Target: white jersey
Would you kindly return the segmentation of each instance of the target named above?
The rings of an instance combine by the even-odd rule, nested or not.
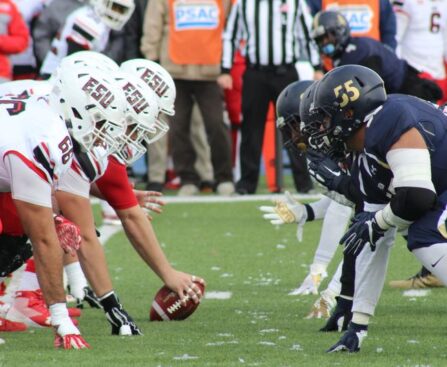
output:
[[[67,41],[70,40],[80,45],[86,50],[88,50],[100,52],[104,50],[107,44],[110,32],[110,28],[101,21],[91,6],[87,5],[74,11],[68,16],[60,33],[52,42],[51,47],[44,60],[40,72],[42,74],[50,74],[56,69],[63,57],[67,56],[68,50],[68,45]]]
[[[67,171],[72,163],[73,149],[72,142],[63,119],[50,108],[46,100],[42,97],[22,95],[18,98],[8,97],[0,97],[0,129],[8,133],[0,134],[0,191],[5,192],[17,192],[22,192],[22,200],[38,204],[51,206],[51,195],[45,194],[43,198],[42,193],[32,187],[16,189],[23,184],[19,178],[23,176],[32,177],[40,184],[44,182],[49,189]],[[19,164],[23,175],[16,170]],[[16,164],[11,167],[11,162]]]
[[[446,46],[447,44],[447,0],[400,0],[393,3],[397,21],[397,37],[398,46],[396,51],[399,57],[406,60],[410,65],[417,69],[428,73],[435,79],[444,79],[446,75],[444,64],[444,60],[447,54]]]
[[[38,16],[42,10],[45,4],[49,3],[49,0],[13,0],[29,29],[34,18]],[[29,40],[29,45],[27,49],[21,53],[12,55],[9,57],[12,64],[15,65],[24,65],[29,66],[36,67],[36,60],[33,51],[33,45],[32,38],[30,35]]]
[[[52,85],[49,81],[43,80],[18,80],[0,84],[0,96],[13,95],[20,95],[26,91],[29,95],[42,96],[48,95],[51,91]]]

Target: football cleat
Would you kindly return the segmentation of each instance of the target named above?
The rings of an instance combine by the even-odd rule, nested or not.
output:
[[[337,297],[337,304],[335,309],[329,318],[324,327],[319,330],[325,332],[332,332],[334,331],[339,332],[347,330],[349,324],[352,318],[352,310],[351,312],[352,304],[352,300],[348,300],[344,298]]]
[[[306,319],[310,319],[315,318],[319,319],[322,318],[328,319],[330,317],[331,311],[336,305],[336,298],[332,294],[332,292],[328,292],[327,290],[320,293],[320,297],[315,301],[310,312],[306,317]]]
[[[17,291],[13,302],[6,315],[6,319],[10,321],[23,323],[29,327],[51,327],[51,320],[50,313],[44,301],[42,292],[40,289],[35,291]],[[81,314],[80,310],[75,308],[68,308],[69,316],[72,317],[79,317]],[[77,324],[76,320],[72,321]]]
[[[6,316],[9,321],[21,322],[26,324],[29,327],[51,327],[50,318],[50,313],[44,302],[41,291],[37,290],[38,291],[17,291],[13,302]]]
[[[88,287],[84,287],[84,299],[76,299],[77,305],[76,303],[76,307],[81,309],[84,308],[83,301],[85,301],[89,304],[91,308],[97,308],[102,309],[102,306],[100,302],[95,294],[91,288],[87,286]]]
[[[24,331],[28,328],[27,327],[24,323],[20,322],[18,322],[10,321],[4,318],[0,317],[0,332],[15,332]]]
[[[347,331],[343,335],[338,342],[331,347],[325,352],[330,353],[343,351],[346,351],[350,353],[359,352],[364,339],[367,337],[367,325],[362,325],[356,324],[351,322]]]
[[[411,277],[405,280],[395,280],[389,282],[389,286],[393,288],[404,289],[420,289],[427,288],[444,287],[444,284],[434,275],[424,268],[422,268],[418,273]]]

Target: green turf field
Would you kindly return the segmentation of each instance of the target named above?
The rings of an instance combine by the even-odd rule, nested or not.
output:
[[[85,309],[80,320],[81,331],[93,348],[88,351],[57,351],[52,348],[52,334],[50,330],[34,330],[22,333],[0,335],[6,342],[0,346],[0,367],[31,366],[228,366],[398,366],[402,367],[447,366],[447,320],[446,316],[447,293],[445,289],[433,290],[427,297],[419,298],[404,297],[402,292],[385,286],[385,290],[361,352],[355,355],[342,354],[328,355],[323,352],[338,340],[339,334],[322,334],[317,331],[323,324],[322,320],[303,320],[316,296],[291,297],[286,294],[305,277],[319,236],[320,222],[308,223],[304,232],[304,243],[298,244],[295,238],[295,226],[287,226],[276,229],[261,218],[257,208],[261,203],[247,202],[221,204],[171,204],[153,222],[163,247],[172,263],[179,269],[203,276],[207,281],[207,291],[231,292],[232,298],[225,300],[205,299],[196,312],[187,321],[149,323],[148,316],[150,304],[161,283],[139,259],[121,232],[108,241],[105,248],[115,286],[125,306],[134,317],[144,333],[143,337],[112,337],[102,312],[94,309]],[[419,267],[400,239],[392,253],[388,279],[407,277]],[[333,271],[339,258],[339,254],[328,269]]]

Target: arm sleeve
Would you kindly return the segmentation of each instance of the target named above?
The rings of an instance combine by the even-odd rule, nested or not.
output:
[[[140,48],[142,54],[149,60],[160,60],[161,48],[164,27],[163,22],[167,8],[164,4],[164,2],[159,0],[150,0],[146,8],[143,24],[143,34],[141,39]]]
[[[25,50],[28,46],[30,35],[26,24],[21,15],[14,4],[11,2],[11,18],[10,22],[8,26],[8,35],[0,35],[0,52],[4,54],[14,54],[19,53]]]
[[[229,73],[231,68],[232,68],[235,51],[238,47],[240,42],[240,36],[242,33],[241,29],[242,25],[242,19],[240,13],[241,2],[242,1],[238,0],[231,8],[228,18],[227,17],[225,28],[222,39],[222,56],[221,69],[222,73]]]
[[[4,159],[6,167],[9,173],[11,180],[11,187],[12,199],[19,200],[29,203],[45,207],[52,208],[51,193],[51,184],[39,174],[39,169],[30,162],[26,162],[14,154],[8,154]],[[29,190],[32,186],[33,190]]]
[[[125,165],[118,162],[115,158],[111,157],[106,171],[104,175],[95,182],[105,200],[116,210],[121,210],[128,209],[139,204],[129,181]]]
[[[380,27],[381,41],[388,46],[394,50],[395,50],[397,45],[396,38],[396,17],[389,0],[380,0]]]

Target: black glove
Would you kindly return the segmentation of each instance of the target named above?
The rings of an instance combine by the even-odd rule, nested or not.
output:
[[[343,178],[347,176],[340,168],[338,164],[323,154],[311,149],[308,149],[306,154],[309,161],[308,167],[309,173],[315,180],[324,186],[331,191],[339,191],[339,187],[342,182]]]
[[[370,245],[371,251],[375,251],[378,240],[382,238],[386,231],[379,226],[375,218],[376,212],[361,212],[354,217],[353,222],[343,237],[341,238],[340,243],[345,245],[345,252],[351,253],[356,257],[367,243]]]
[[[361,345],[363,341],[367,336],[367,325],[361,325],[350,322],[348,329],[343,335],[338,342],[325,352],[330,353],[342,351],[346,351],[350,353],[359,352]]]

